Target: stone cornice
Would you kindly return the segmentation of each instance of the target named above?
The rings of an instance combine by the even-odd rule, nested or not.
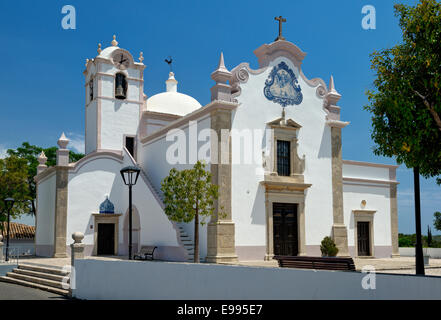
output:
[[[257,56],[260,69],[269,65],[270,61],[271,61],[280,56],[284,56],[290,58],[296,66],[300,69],[302,62],[306,55],[301,49],[291,42],[282,40],[278,40],[270,44],[265,44],[254,50],[254,54]]]
[[[353,214],[367,214],[372,215],[376,213],[378,211],[374,210],[360,209],[354,209],[352,210]]]
[[[155,132],[147,136],[140,139],[141,144],[145,144],[151,142],[156,139],[165,136],[170,130],[178,128],[186,124],[190,121],[193,121],[201,118],[205,116],[209,116],[210,113],[217,110],[233,110],[237,108],[238,104],[233,102],[230,102],[215,100],[203,107],[174,121]]]
[[[361,166],[375,167],[388,168],[397,168],[400,166],[396,165],[392,165],[382,164],[377,163],[365,162],[350,160],[342,160],[342,162],[343,164]]]
[[[392,185],[398,185],[399,183],[400,182],[389,180],[377,180],[373,179],[357,178],[347,177],[343,177],[343,183],[349,182],[350,183],[358,183],[373,184]]]
[[[336,120],[327,120],[326,123],[329,127],[343,128],[347,126],[351,122],[347,122]]]
[[[99,150],[94,152],[90,153],[75,163],[71,163],[67,166],[52,166],[42,172],[34,177],[34,181],[38,184],[47,178],[52,174],[56,172],[57,169],[63,169],[75,172],[79,170],[79,168],[94,158],[112,158],[120,162],[123,162],[123,157],[122,152],[111,150]]]
[[[271,190],[286,191],[303,191],[312,186],[312,184],[308,184],[303,182],[303,176],[296,177],[282,176],[277,176],[265,174],[264,180],[260,183],[264,185],[267,191]]]

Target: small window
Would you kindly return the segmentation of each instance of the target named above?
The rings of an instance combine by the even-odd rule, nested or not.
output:
[[[134,146],[135,140],[134,142],[134,137],[125,137],[125,146],[128,151],[132,156],[133,157],[135,157],[134,152]]]
[[[291,171],[290,164],[290,143],[289,141],[277,140],[277,171],[278,175],[283,176],[289,176]]]
[[[126,77],[125,75],[121,73],[117,73],[115,79],[115,98],[124,100],[127,96],[127,82]]]
[[[94,96],[94,88],[93,79],[91,79],[89,83],[89,102],[91,102],[93,100]]]

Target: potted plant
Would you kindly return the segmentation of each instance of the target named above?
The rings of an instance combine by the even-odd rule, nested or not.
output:
[[[335,243],[331,237],[327,236],[322,240],[320,248],[322,255],[322,257],[334,257],[336,256],[338,252],[338,248],[336,247]]]

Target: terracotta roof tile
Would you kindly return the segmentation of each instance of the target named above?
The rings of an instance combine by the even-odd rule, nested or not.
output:
[[[35,228],[36,227],[23,224],[12,222],[10,224],[10,239],[34,239],[35,235]],[[3,222],[3,237],[4,237],[3,241],[5,241],[7,233],[7,222]]]

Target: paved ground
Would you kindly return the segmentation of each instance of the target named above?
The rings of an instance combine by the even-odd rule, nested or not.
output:
[[[0,300],[67,300],[64,296],[59,295],[45,291],[37,289],[22,286],[8,283],[4,282],[0,282]]]

